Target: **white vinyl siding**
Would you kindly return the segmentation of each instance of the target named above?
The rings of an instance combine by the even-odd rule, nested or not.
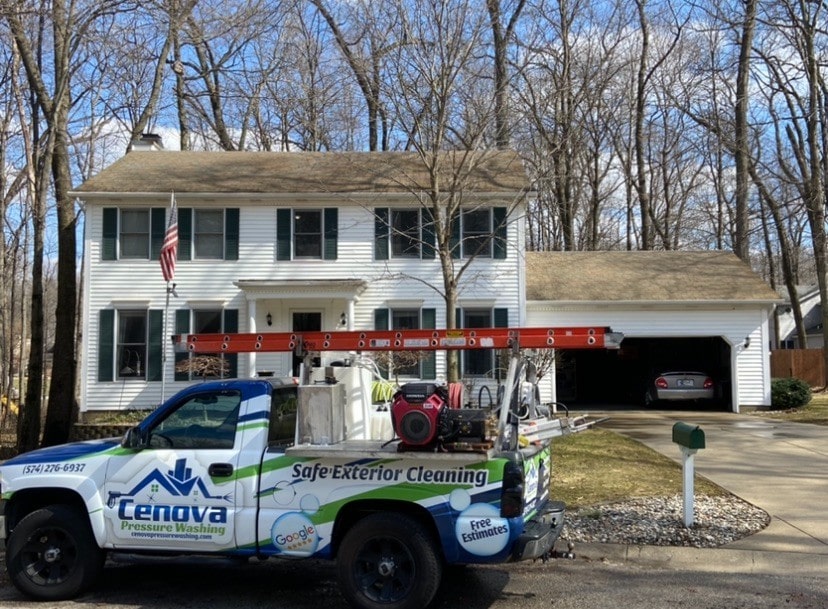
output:
[[[250,316],[254,306],[235,283],[241,280],[328,282],[338,280],[361,280],[368,283],[347,322],[355,329],[373,328],[373,310],[379,308],[410,308],[414,302],[417,308],[435,308],[437,328],[445,327],[445,302],[431,286],[443,289],[439,259],[397,259],[373,261],[374,229],[373,202],[354,200],[338,210],[337,260],[304,259],[276,260],[276,206],[262,203],[245,205],[243,201],[218,199],[212,204],[215,210],[239,207],[239,235],[238,260],[194,259],[177,262],[174,280],[177,296],[171,296],[165,336],[173,334],[177,309],[238,309],[240,333],[250,331]],[[158,259],[101,261],[102,229],[102,208],[112,204],[87,202],[84,348],[81,404],[83,410],[106,410],[155,407],[161,400],[161,382],[97,382],[98,311],[103,308],[164,310],[166,290]],[[492,308],[509,309],[511,325],[520,323],[524,290],[522,264],[523,234],[520,221],[509,224],[509,256],[501,261],[489,258],[472,261],[461,286],[462,296],[489,302]],[[343,296],[333,300],[328,294],[315,298],[297,289],[296,297],[261,298],[254,311],[257,331],[288,332],[293,311],[322,310],[324,329],[336,328],[345,309]],[[291,353],[259,353],[252,371],[244,354],[238,360],[238,376],[254,376],[257,370],[273,371],[277,376],[290,375]],[[174,355],[169,340],[163,341],[166,351],[165,398],[190,383],[173,380]],[[311,201],[305,208],[316,210],[342,205],[342,201]],[[161,200],[137,200],[131,205],[136,209],[162,206]],[[207,209],[206,203],[178,198],[178,206]],[[279,206],[302,210],[296,201],[286,201]],[[438,354],[437,373],[444,369],[444,358]],[[267,326],[264,318],[270,312],[274,325]]]

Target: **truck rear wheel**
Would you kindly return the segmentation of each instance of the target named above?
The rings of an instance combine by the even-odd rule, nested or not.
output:
[[[341,591],[351,605],[360,609],[423,609],[431,602],[439,586],[442,573],[442,561],[428,532],[420,523],[404,515],[387,513],[377,513],[366,517],[353,526],[345,536],[338,551],[337,568]]]
[[[34,599],[47,601],[68,599],[77,595],[93,583],[102,570],[105,554],[97,545],[93,537],[88,520],[77,511],[66,505],[52,505],[37,510],[24,517],[14,528],[9,537],[6,552],[7,569],[12,582],[19,591]]]

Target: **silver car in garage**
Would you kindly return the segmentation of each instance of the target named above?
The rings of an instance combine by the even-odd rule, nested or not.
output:
[[[644,403],[649,406],[658,401],[687,401],[712,400],[715,395],[715,384],[713,378],[705,372],[693,371],[665,371],[653,377],[645,393]]]

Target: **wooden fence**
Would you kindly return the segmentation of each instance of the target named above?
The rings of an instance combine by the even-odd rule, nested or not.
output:
[[[786,378],[791,377],[798,378],[808,383],[812,387],[825,387],[826,379],[822,349],[785,349],[771,351],[771,378]]]

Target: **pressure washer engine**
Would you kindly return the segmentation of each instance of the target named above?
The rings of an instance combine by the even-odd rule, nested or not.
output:
[[[487,422],[490,414],[488,410],[468,408],[453,408],[449,406],[448,390],[445,384],[432,382],[405,383],[393,397],[391,407],[392,424],[395,434],[400,439],[399,450],[433,450],[444,444],[461,442],[468,443],[482,442],[486,440],[487,432]]]

